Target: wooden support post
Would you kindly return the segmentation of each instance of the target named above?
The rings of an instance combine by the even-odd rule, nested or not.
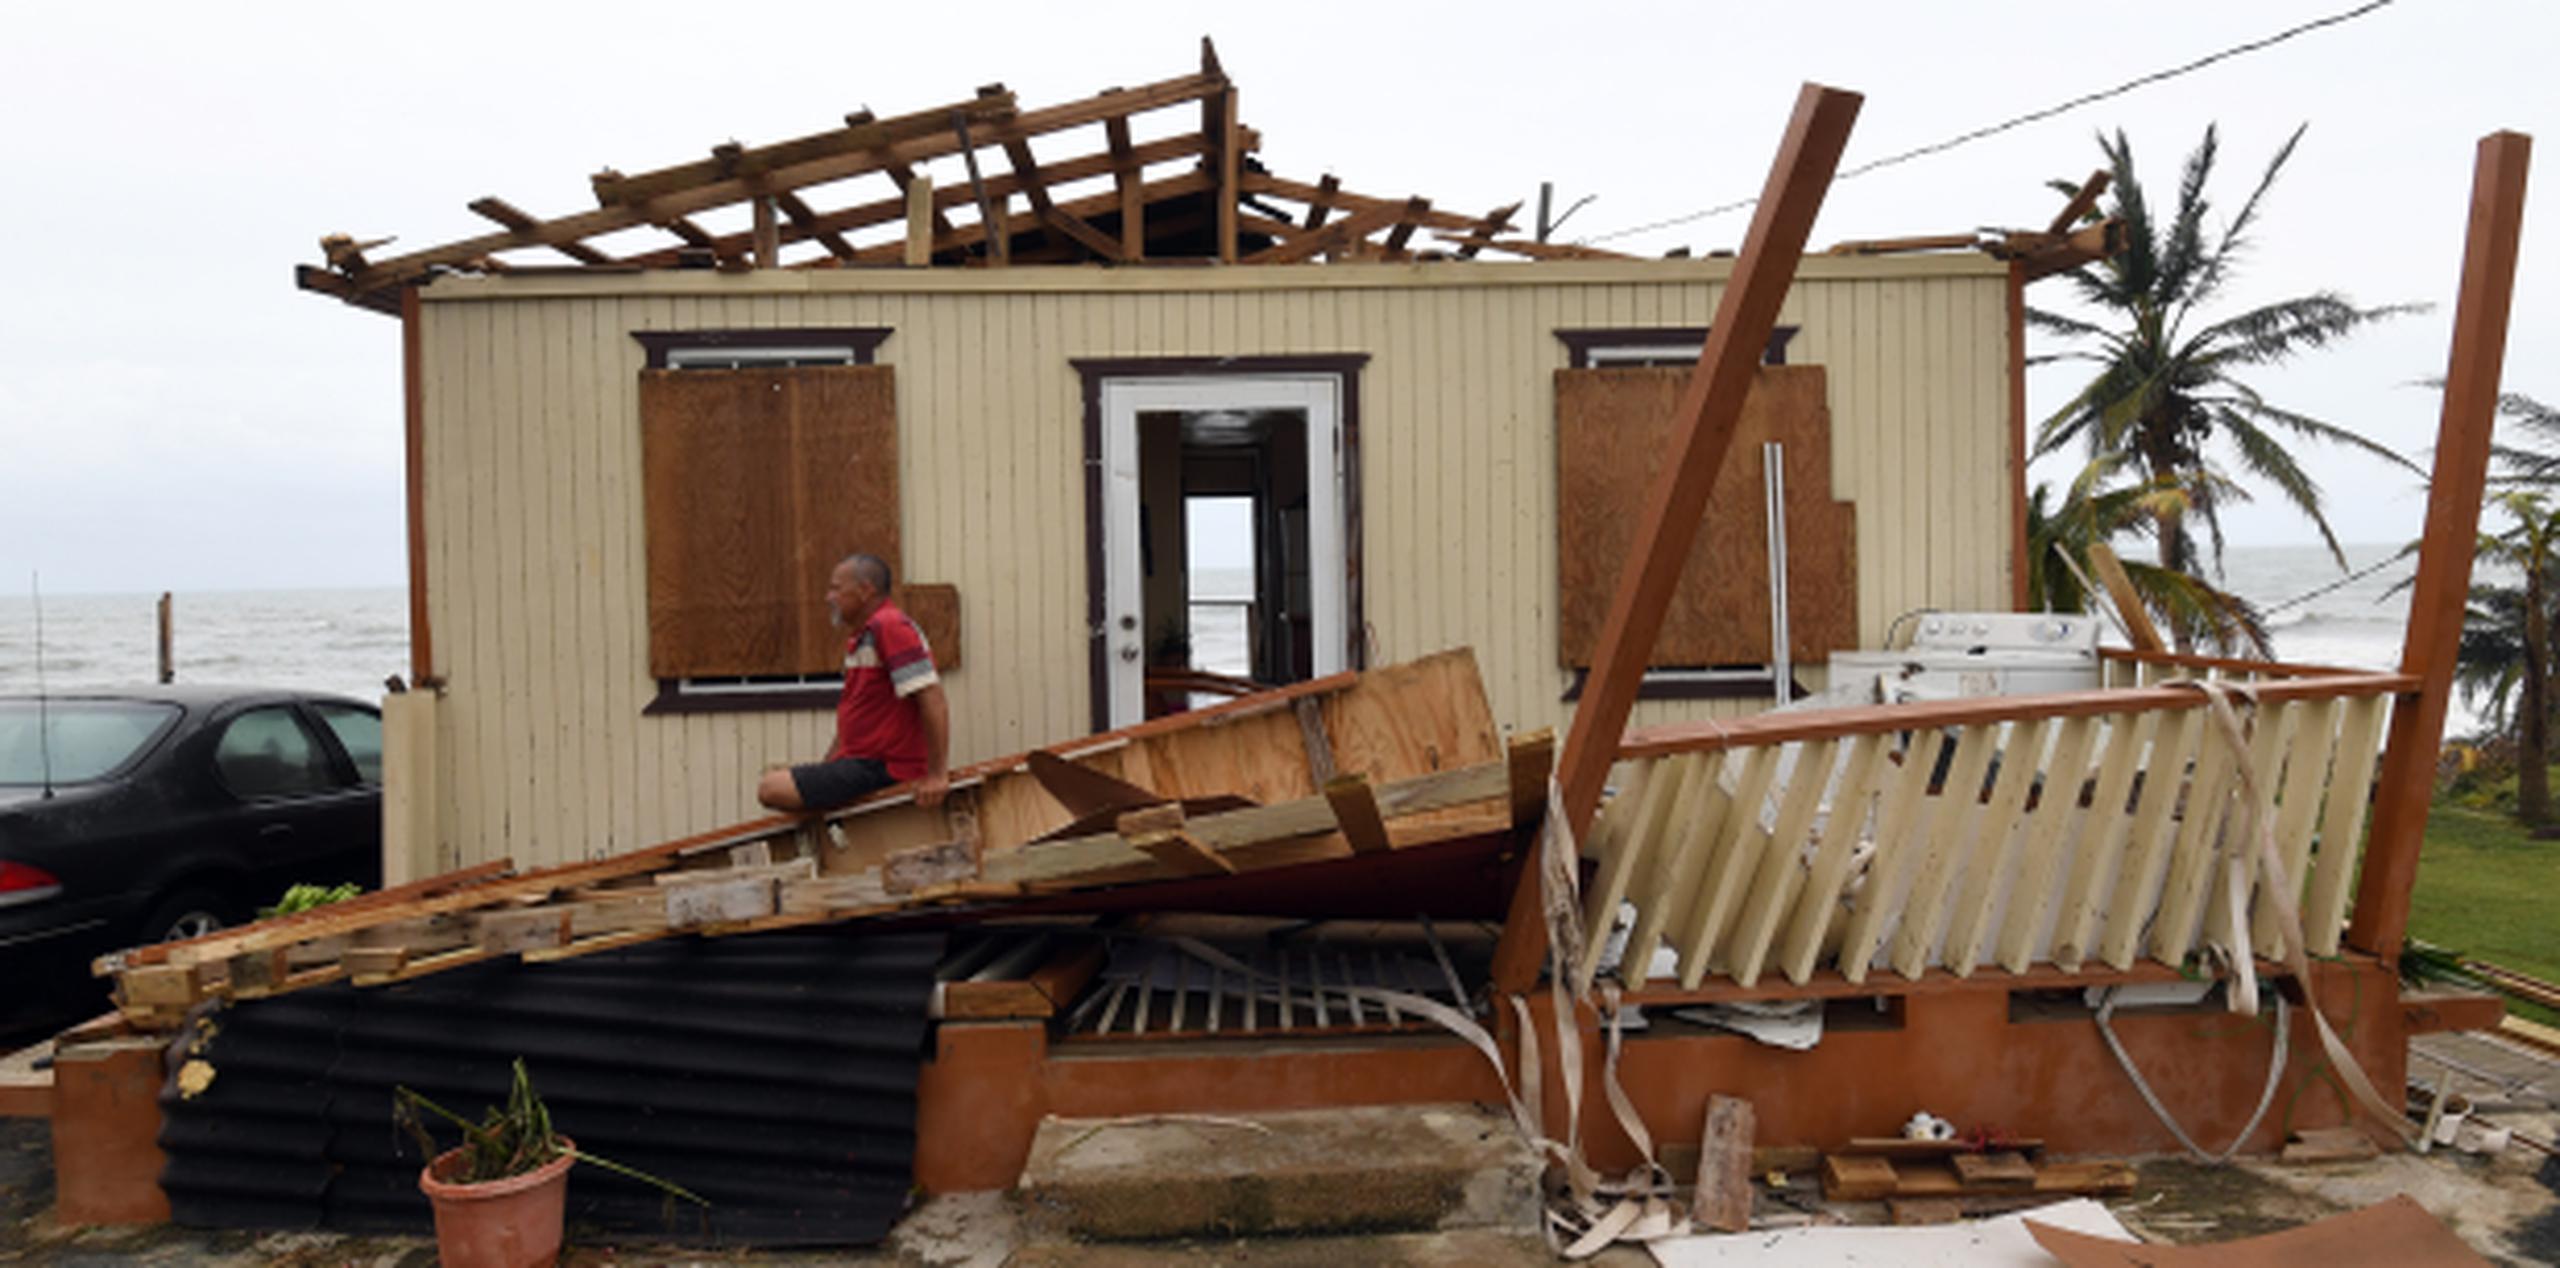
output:
[[[2478,145],[2462,276],[2445,385],[2426,525],[2411,601],[2401,671],[2424,679],[2415,697],[2401,697],[2389,720],[2389,738],[2348,940],[2357,949],[2394,964],[2401,950],[2431,796],[2467,598],[2501,379],[2532,141],[2523,134],[2500,131]],[[2323,843],[2329,848],[2348,848],[2351,843]]]
[[[752,199],[753,235],[755,266],[760,269],[776,269],[781,267],[779,256],[780,243],[775,201],[771,196],[760,195]]]
[[[428,553],[425,513],[425,383],[422,307],[417,286],[402,286],[400,293],[404,403],[404,471],[410,663],[409,685],[414,689],[430,689],[435,685],[432,630],[429,611],[426,568]]]
[[[1143,261],[1145,254],[1145,205],[1143,168],[1136,160],[1127,117],[1106,119],[1105,126],[1116,186],[1121,239],[1121,259],[1125,262]]]
[[[1353,773],[1333,779],[1323,785],[1322,791],[1332,808],[1339,827],[1355,853],[1366,854],[1384,852],[1392,847],[1374,791],[1365,777]]]
[[[2128,638],[2136,650],[2156,653],[2168,650],[2152,621],[2140,594],[2112,549],[2104,543],[2094,543],[2089,550],[2089,562],[2121,618]]]
[[[1239,201],[1243,193],[1241,186],[1241,140],[1238,127],[1238,98],[1236,89],[1230,87],[1213,99],[1218,103],[1218,125],[1211,139],[1216,164],[1217,185],[1213,196],[1216,200],[1218,259],[1223,263],[1235,263],[1238,258],[1238,225]]]
[[[1703,353],[1677,405],[1678,432],[1646,500],[1558,766],[1565,826],[1579,840],[1592,820],[1649,657],[1727,453],[1775,321],[1862,101],[1858,94],[1807,84],[1802,90],[1738,259],[1723,290]],[[1497,990],[1519,994],[1534,986],[1546,956],[1547,940],[1537,867],[1523,867],[1492,969]]]
[[[984,236],[986,258],[998,265],[1009,264],[1011,231],[995,200],[990,194],[980,170],[965,114],[954,112],[953,121],[966,171],[977,207]]]
[[[908,267],[929,267],[932,261],[936,213],[933,187],[929,177],[918,174],[908,181],[905,191],[906,201],[906,223],[904,264]]]
[[[171,592],[163,592],[157,602],[157,681],[164,686],[174,681],[173,638],[173,598]]]

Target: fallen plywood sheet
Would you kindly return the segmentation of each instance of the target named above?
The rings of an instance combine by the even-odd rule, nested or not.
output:
[[[2052,1268],[2053,1258],[2040,1248],[2026,1225],[2026,1218],[2097,1237],[2130,1237],[2129,1233],[2100,1202],[2077,1198],[2022,1213],[1974,1222],[1926,1226],[1824,1227],[1756,1231],[1737,1235],[1701,1235],[1649,1242],[1647,1248],[1664,1268],[1721,1268],[1731,1264],[1754,1268],[1828,1268],[1844,1264],[1892,1265],[1896,1268]]]
[[[361,987],[399,982],[504,955],[554,961],[683,933],[727,935],[846,920],[953,903],[1005,904],[1130,883],[1225,877],[1513,833],[1516,815],[1544,809],[1516,787],[1525,775],[1541,785],[1552,757],[1550,735],[1520,737],[1507,755],[1495,734],[1472,655],[1463,649],[1363,674],[1337,676],[958,773],[951,802],[930,812],[895,797],[823,816],[775,816],[617,856],[510,877],[483,867],[278,921],[100,959],[96,971],[115,978],[123,1014],[139,1027],[168,1029],[202,999],[264,997],[347,979]],[[1112,817],[1102,829],[1062,840],[1037,840],[1100,802],[1155,796],[1152,807]],[[1326,778],[1358,782],[1357,823],[1345,823],[1342,799],[1324,795]],[[989,999],[982,1006],[1010,1010],[1032,1001]]]
[[[2465,1268],[2490,1262],[2461,1243],[2444,1225],[2409,1196],[2401,1195],[2379,1204],[2274,1234],[2232,1242],[2193,1246],[2167,1246],[2130,1243],[2084,1228],[2063,1226],[2037,1211],[2027,1226],[2036,1243],[2069,1268]]]

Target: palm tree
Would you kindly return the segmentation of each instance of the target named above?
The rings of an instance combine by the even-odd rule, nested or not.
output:
[[[2506,393],[2499,400],[2498,413],[2518,423],[2527,435],[2554,447],[2540,449],[2508,444],[2493,445],[2493,457],[2502,471],[2495,479],[2501,484],[2560,489],[2560,410],[2520,393]]]
[[[2514,522],[2504,532],[2480,535],[2475,558],[2518,571],[2522,579],[2519,585],[2475,584],[2458,653],[2457,680],[2467,701],[2487,696],[2492,725],[2512,725],[2518,744],[2518,816],[2530,826],[2548,822],[2551,808],[2548,766],[2553,705],[2551,685],[2554,581],[2560,569],[2560,512],[2538,491],[2511,490],[2493,495],[2493,503]]]
[[[2177,488],[2184,498],[2154,500],[2149,512],[2159,568],[2198,576],[2203,560],[2190,531],[2190,517],[2203,520],[2217,573],[2224,544],[2219,510],[2248,496],[2239,476],[2267,484],[2314,523],[2343,571],[2346,561],[2324,512],[2321,490],[2288,448],[2301,439],[2346,445],[2416,469],[2399,455],[2342,427],[2272,404],[2240,377],[2338,339],[2411,306],[2364,308],[2325,290],[2214,319],[2203,315],[2231,281],[2264,198],[2304,133],[2299,127],[2277,153],[2237,213],[2218,234],[2208,229],[2206,190],[2219,153],[2216,129],[2209,127],[2183,169],[2175,204],[2165,222],[2154,215],[2125,134],[2099,138],[2112,173],[2110,213],[2123,219],[2127,245],[2122,253],[2071,274],[2079,298],[2109,315],[2111,325],[2032,308],[2026,316],[2043,331],[2096,345],[2043,359],[2087,361],[2098,367],[2086,386],[2041,425],[2035,446],[2038,457],[2081,443],[2092,457],[2125,459],[2155,488]],[[2193,648],[2202,631],[2173,619],[2172,629],[2182,650]]]
[[[2093,547],[2123,535],[2144,536],[2154,531],[2162,510],[2183,511],[2189,495],[2183,487],[2165,482],[2106,485],[2122,471],[2126,458],[2095,458],[2085,466],[2056,503],[2050,483],[2038,483],[2029,498],[2028,517],[2030,553],[2029,608],[2040,611],[2090,611],[2091,599],[2079,569]],[[2224,654],[2271,657],[2271,645],[2260,613],[2246,600],[2190,574],[2127,558],[2121,563],[2145,605],[2159,620],[2190,633],[2197,644]]]

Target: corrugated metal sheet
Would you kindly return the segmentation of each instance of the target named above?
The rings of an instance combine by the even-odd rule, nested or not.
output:
[[[564,850],[624,850],[750,817],[752,783],[767,764],[818,754],[831,734],[826,710],[642,717],[649,699],[635,330],[855,326],[893,329],[877,356],[897,370],[905,565],[912,578],[958,586],[966,666],[949,678],[955,763],[1082,735],[1089,723],[1080,358],[1366,354],[1359,406],[1365,613],[1381,663],[1473,645],[1497,721],[1512,727],[1562,726],[1567,675],[1558,665],[1554,372],[1568,360],[1557,329],[1703,326],[1711,319],[1729,260],[1516,264],[1336,265],[1254,270],[847,270],[437,282],[423,307],[427,585],[442,694],[435,707],[433,812],[444,849],[421,872],[509,855],[525,864],[565,862]],[[1788,360],[1826,367],[1833,427],[1833,495],[1858,506],[1858,629],[1875,646],[1895,616],[1921,606],[2006,609],[2011,504],[2005,273],[1997,262],[1969,256],[1807,260],[1778,320],[1799,327]],[[1762,703],[1646,701],[1636,725],[1757,709]]]
[[[869,935],[831,929],[668,941],[541,966],[505,962],[362,991],[341,985],[237,1005],[219,1015],[195,1053],[217,1071],[211,1089],[191,1100],[164,1094],[165,1187],[178,1223],[214,1227],[321,1227],[358,1231],[426,1230],[416,1144],[392,1128],[391,1087],[405,1085],[466,1116],[504,1096],[512,1059],[523,1057],[559,1128],[596,1153],[680,1183],[711,1200],[710,1210],[667,1203],[656,1190],[591,1166],[573,1171],[569,1216],[574,1231],[763,1245],[868,1243],[880,1239],[903,1210],[911,1182],[916,1083],[927,1034],[926,1009],[943,934]]]

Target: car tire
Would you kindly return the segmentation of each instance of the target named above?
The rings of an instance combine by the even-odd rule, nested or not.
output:
[[[236,904],[219,892],[207,889],[189,889],[171,895],[154,906],[137,931],[137,946],[197,937],[237,924],[240,918]]]

